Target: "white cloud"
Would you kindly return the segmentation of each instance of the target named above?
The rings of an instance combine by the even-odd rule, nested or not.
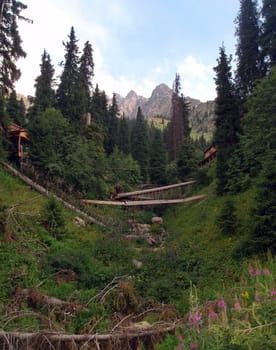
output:
[[[214,74],[212,66],[204,64],[191,55],[185,57],[183,61],[177,67],[177,71],[181,77],[182,87],[182,91],[184,95],[199,99],[202,101],[213,100],[216,95],[214,80],[213,81]]]
[[[97,82],[100,88],[110,96],[115,92],[125,96],[130,90],[134,90],[140,95],[149,97],[157,84],[166,83],[171,87],[176,72],[180,72],[182,83],[182,90],[185,95],[203,100],[213,99],[215,95],[215,88],[213,82],[213,68],[203,63],[191,55],[187,56],[178,64],[166,57],[148,67],[144,75],[140,74],[133,69],[129,74],[124,72],[116,76],[116,64],[119,58],[122,61],[127,60],[127,46],[122,51],[120,37],[116,35],[116,29],[119,25],[125,29],[133,25],[131,15],[128,11],[127,1],[123,0],[111,0],[107,3],[100,0],[89,1],[89,6],[84,1],[74,0],[49,0],[44,4],[37,0],[24,0],[28,7],[23,15],[34,20],[34,24],[20,23],[20,34],[23,40],[23,47],[27,54],[27,58],[19,61],[19,67],[22,72],[22,77],[16,84],[16,90],[20,93],[33,95],[35,78],[40,74],[41,55],[44,49],[50,54],[57,76],[61,69],[57,64],[64,59],[64,49],[62,42],[67,41],[71,26],[74,26],[81,51],[85,41],[89,40],[92,45],[95,68],[94,86]],[[145,56],[140,60],[146,60]]]
[[[125,76],[114,77],[111,73],[108,72],[103,69],[98,69],[96,73],[94,78],[94,82],[99,84],[99,88],[105,91],[108,96],[112,96],[114,92],[119,94],[124,97],[128,94],[129,91],[133,90],[139,95],[146,97],[150,96],[154,87],[158,84],[155,80],[150,77],[147,77],[140,80],[139,81]]]
[[[20,80],[16,84],[16,92],[34,95],[34,83],[35,79],[40,73],[41,56],[44,49],[50,54],[56,73],[59,74],[60,70],[58,65],[64,58],[64,48],[62,43],[67,41],[72,26],[74,26],[77,39],[80,39],[78,44],[81,51],[86,40],[90,41],[94,50],[94,59],[96,65],[102,66],[102,62],[101,49],[96,46],[100,43],[103,47],[108,45],[109,39],[109,34],[101,24],[94,22],[93,23],[82,18],[81,9],[77,0],[62,0],[58,1],[52,0],[48,0],[46,5],[44,6],[36,0],[27,0],[28,9],[23,12],[24,16],[34,20],[33,24],[20,21],[19,26],[20,35],[23,41],[22,45],[27,54],[27,58],[18,60],[18,65],[22,73]]]

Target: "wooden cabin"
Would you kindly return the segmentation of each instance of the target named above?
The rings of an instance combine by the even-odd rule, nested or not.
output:
[[[207,149],[205,150],[204,155],[204,159],[199,162],[198,165],[200,167],[206,166],[205,165],[216,157],[217,150],[215,146],[213,145],[212,145]]]
[[[26,150],[29,138],[26,129],[12,122],[8,125],[7,137],[11,143],[10,148],[10,158],[21,164],[26,158],[27,152]]]

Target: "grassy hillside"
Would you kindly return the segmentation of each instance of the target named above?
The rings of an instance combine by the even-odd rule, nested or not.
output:
[[[142,238],[131,241],[125,240],[125,234],[131,233],[118,230],[107,231],[94,225],[78,226],[75,221],[76,214],[60,206],[59,211],[54,207],[51,214],[62,217],[61,228],[53,229],[45,224],[45,216],[49,211],[49,199],[43,197],[0,169],[1,226],[0,257],[1,270],[0,275],[0,327],[7,331],[13,329],[33,331],[49,328],[53,331],[80,333],[109,331],[117,321],[113,318],[119,313],[122,318],[142,314],[151,307],[160,310],[152,315],[148,313],[141,319],[149,323],[166,322],[181,317],[189,311],[191,304],[191,284],[197,289],[197,303],[202,304],[215,300],[238,284],[240,280],[242,270],[246,270],[249,262],[233,259],[233,252],[246,235],[250,222],[250,211],[254,204],[254,189],[236,196],[218,198],[215,194],[213,183],[204,188],[195,188],[193,193],[205,193],[206,197],[196,202],[159,209],[159,214],[163,213],[164,225],[166,229],[166,241],[152,248]],[[225,203],[229,198],[233,201],[237,216],[236,230],[223,235],[217,222],[218,217]],[[122,216],[125,221],[133,217],[141,223],[149,223],[154,212],[130,212],[105,209],[105,216]],[[152,225],[150,229],[151,234],[157,238],[161,233],[160,227]],[[272,272],[273,260],[270,260],[269,267]],[[165,313],[164,305],[170,305],[169,309]]]

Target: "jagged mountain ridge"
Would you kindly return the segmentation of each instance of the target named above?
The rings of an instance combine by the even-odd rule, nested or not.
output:
[[[118,94],[116,95],[118,106],[120,110],[120,114],[132,119],[136,117],[138,107],[140,106],[146,118],[152,118],[156,116],[161,116],[168,119],[171,119],[171,98],[172,90],[165,84],[160,84],[153,89],[151,96],[147,98],[140,96],[133,90],[128,93],[125,98]],[[214,117],[215,119],[214,108],[215,104],[214,101],[201,102],[200,100],[189,97],[186,97],[186,101],[190,103],[190,123],[193,130],[194,131],[199,134],[212,134],[214,130]]]

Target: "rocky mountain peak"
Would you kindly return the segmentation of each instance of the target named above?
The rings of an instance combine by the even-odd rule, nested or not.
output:
[[[161,116],[168,119],[171,119],[171,100],[172,90],[166,84],[162,83],[155,87],[150,97],[146,98],[138,95],[135,91],[131,90],[124,99],[121,95],[116,95],[119,109],[120,109],[120,114],[132,119],[136,117],[138,108],[140,106],[145,117],[150,118],[157,116]],[[214,129],[214,101],[202,102],[200,100],[189,97],[186,97],[186,101],[190,103],[190,123],[193,129],[198,133],[211,134]]]
[[[138,96],[134,90],[132,90],[126,95],[125,99],[128,99],[137,98]]]

